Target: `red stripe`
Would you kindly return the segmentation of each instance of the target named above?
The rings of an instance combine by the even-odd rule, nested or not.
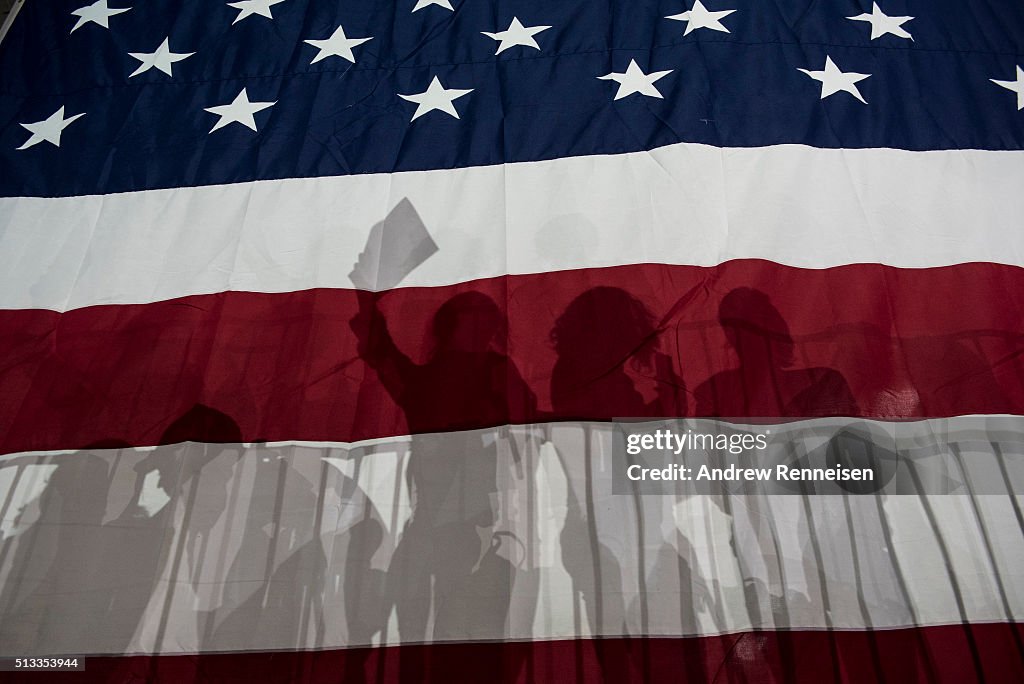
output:
[[[759,632],[715,637],[587,640],[503,643],[472,643],[300,652],[257,652],[176,656],[87,657],[85,672],[60,674],[61,682],[220,682],[303,683],[494,682],[614,682],[678,682],[759,683],[890,682],[896,684],[919,682],[947,682],[951,684],[1024,682],[1024,662],[1018,645],[1024,636],[1024,626],[1015,624],[989,624],[985,625],[943,626],[868,632]],[[11,681],[38,681],[40,675],[11,676]]]
[[[359,310],[355,291],[317,290],[278,294],[225,293],[140,305],[97,306],[62,313],[34,310],[0,311],[0,452],[81,447],[101,439],[120,439],[139,446],[157,443],[170,423],[198,402],[234,417],[244,439],[352,440],[425,431],[444,431],[511,422],[695,413],[729,416],[780,416],[827,412],[873,416],[944,416],[968,413],[1024,413],[1024,362],[1021,358],[1024,269],[983,263],[928,269],[899,269],[869,264],[812,271],[745,259],[710,268],[643,265],[497,278],[446,287],[400,289],[380,296],[380,307],[396,342],[416,363],[425,363],[435,345],[429,324],[441,305],[471,290],[491,298],[508,321],[508,368],[493,355],[475,364],[458,358],[390,380],[392,391],[359,357],[351,322]],[[783,325],[788,326],[794,368],[821,367],[835,370],[780,374],[779,387],[727,373],[706,384],[711,375],[737,367],[738,354],[728,341],[727,330],[770,329],[770,333],[738,333],[751,370],[780,366],[787,347]],[[662,326],[651,336],[615,291],[597,291],[575,320],[563,320],[561,358],[551,339],[552,328],[573,300],[597,285],[620,288],[632,294]],[[674,405],[656,401],[658,384],[640,378],[638,395],[627,376],[665,376],[666,357],[688,387]],[[648,355],[647,365],[620,362],[647,339],[656,339],[665,358]],[[229,441],[237,431],[197,431],[196,440]],[[734,295],[720,312],[726,294],[738,287],[757,288],[763,295]],[[525,396],[527,389],[536,396],[536,409]]]

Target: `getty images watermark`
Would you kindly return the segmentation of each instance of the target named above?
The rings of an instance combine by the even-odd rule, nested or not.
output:
[[[1021,460],[1008,452],[1021,450],[1018,430],[995,429],[985,418],[961,417],[953,419],[902,421],[879,421],[843,418],[793,419],[789,420],[745,418],[715,419],[615,420],[612,428],[613,493],[674,495],[731,493],[816,495],[823,494],[879,494],[884,495],[1005,493],[1013,490]]]
[[[768,482],[774,479],[783,482],[825,481],[833,482],[856,481],[873,482],[880,474],[875,467],[851,467],[839,460],[831,467],[798,467],[780,462],[770,466],[744,465],[734,462],[717,468],[704,461],[700,461],[688,466],[679,462],[669,463],[661,467],[646,467],[640,463],[631,463],[626,468],[626,477],[632,481],[748,481]],[[668,428],[660,428],[650,432],[631,432],[626,435],[626,453],[631,456],[638,456],[646,452],[661,453],[676,457],[697,452],[738,456],[750,451],[766,453],[769,445],[770,427],[761,432],[700,432],[690,428],[680,433]]]

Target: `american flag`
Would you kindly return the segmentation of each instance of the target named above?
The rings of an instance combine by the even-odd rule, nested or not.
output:
[[[328,0],[29,0],[17,3],[0,36],[0,660],[80,655],[86,669],[62,678],[102,681],[685,681],[706,682],[1021,681],[1024,677],[1024,422],[1024,122],[1024,3],[903,0],[639,0],[629,1]],[[842,417],[907,427],[918,448],[938,433],[963,477],[955,494],[634,496],[613,493],[613,419],[728,417],[810,421]],[[1000,484],[982,486],[966,475],[970,462],[998,463]]]

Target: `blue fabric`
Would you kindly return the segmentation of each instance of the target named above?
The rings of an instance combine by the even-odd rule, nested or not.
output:
[[[254,15],[232,25],[239,11],[220,1],[110,0],[111,8],[132,6],[131,11],[111,17],[109,31],[91,22],[72,33],[73,11],[91,0],[27,2],[0,48],[0,196],[62,196],[281,178],[447,168],[646,150],[683,141],[735,148],[790,143],[832,148],[973,149],[1007,150],[1024,148],[1024,111],[1016,110],[1016,95],[988,79],[1014,80],[1016,64],[1024,64],[1024,4],[1017,0],[971,3],[952,0],[887,0],[881,3],[886,14],[915,16],[905,26],[914,41],[888,35],[870,41],[870,25],[844,18],[872,10],[870,1],[707,0],[709,10],[737,9],[722,21],[730,34],[701,29],[684,37],[685,23],[663,18],[690,9],[693,0],[596,2],[453,0],[454,13],[432,5],[412,14],[413,1],[288,0],[272,7],[273,20]],[[613,102],[617,84],[595,77],[624,70],[632,58],[646,71],[675,70],[656,84],[664,100],[635,95]],[[435,74],[447,88],[475,89],[455,102],[459,121],[437,110],[410,123],[416,105],[396,95],[423,92]],[[827,53],[842,70],[872,74],[857,85],[869,105],[841,92],[821,101],[821,85],[796,69],[822,70]],[[258,133],[234,123],[210,134],[217,117],[203,108],[230,103],[244,86],[252,101],[278,101],[255,116]],[[60,148],[44,143],[18,151],[30,134],[18,124],[42,121],[63,104],[67,115],[87,113],[64,130]],[[310,65],[318,50],[302,40],[327,38],[340,23],[350,37],[374,37],[355,49],[356,65],[335,56]],[[552,25],[536,38],[542,50],[516,46],[495,57],[496,42],[479,33],[505,30],[514,15],[527,26]],[[197,54],[173,65],[173,78],[154,69],[128,79],[139,63],[127,52],[151,52],[169,35],[171,50]]]

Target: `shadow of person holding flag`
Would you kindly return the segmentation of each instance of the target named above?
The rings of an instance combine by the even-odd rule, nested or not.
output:
[[[366,249],[350,276],[358,288],[359,313],[349,323],[358,340],[358,356],[375,373],[390,397],[403,411],[412,440],[405,478],[412,502],[412,514],[403,529],[387,573],[387,591],[397,613],[399,636],[404,643],[470,639],[477,633],[503,634],[510,601],[513,566],[495,552],[501,543],[495,535],[498,442],[479,432],[459,432],[473,427],[505,425],[512,416],[535,415],[537,400],[504,350],[507,327],[506,316],[491,297],[472,289],[455,294],[435,311],[428,332],[419,343],[427,361],[418,364],[395,343],[380,305],[391,289],[436,249],[414,210],[404,199],[372,232]],[[432,671],[423,649],[404,649],[400,665],[402,679],[426,681],[452,680],[458,673]]]
[[[490,297],[470,290],[446,301],[433,316],[430,334],[431,351],[425,364],[415,363],[393,342],[374,293],[360,293],[360,315],[350,323],[359,338],[359,354],[404,412],[412,440],[405,478],[412,500],[412,516],[404,527],[388,572],[388,591],[396,609],[400,636],[404,643],[471,638],[475,632],[500,633],[507,613],[511,586],[511,564],[493,554],[494,501],[497,490],[497,442],[483,439],[480,432],[458,432],[468,427],[452,417],[470,417],[475,424],[500,425],[509,422],[509,415],[531,415],[535,410],[535,399],[513,363],[494,347],[504,328],[504,316]],[[446,679],[442,674],[427,671],[420,648],[403,652],[402,676]],[[422,434],[429,431],[444,431],[427,437]],[[480,577],[481,572],[492,572],[491,578]],[[488,610],[481,610],[481,601],[488,603]]]

